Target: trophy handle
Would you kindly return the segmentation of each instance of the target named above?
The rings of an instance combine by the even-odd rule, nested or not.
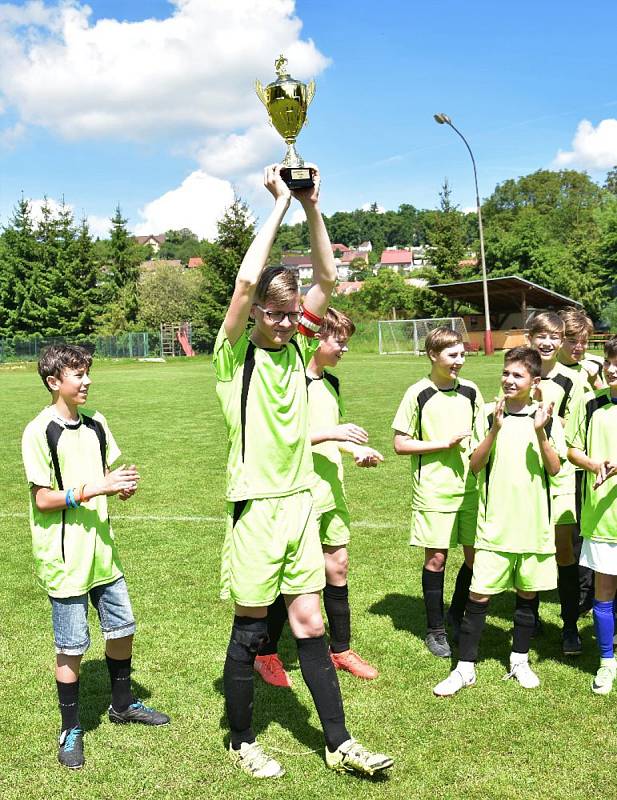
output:
[[[267,108],[266,98],[264,89],[260,81],[257,79],[255,82],[255,87],[256,93],[259,98],[265,107]]]
[[[307,109],[313,99],[315,94],[315,81],[311,80],[307,86]]]

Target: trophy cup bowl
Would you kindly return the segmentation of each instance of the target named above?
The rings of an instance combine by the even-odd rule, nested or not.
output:
[[[287,152],[282,162],[281,177],[291,189],[311,188],[314,184],[312,168],[305,166],[302,158],[295,149],[295,142],[306,121],[308,107],[313,99],[315,88],[314,80],[307,85],[291,77],[287,72],[287,60],[281,55],[274,64],[278,76],[277,80],[263,87],[258,79],[255,83],[256,93],[266,108],[272,125],[286,142]]]

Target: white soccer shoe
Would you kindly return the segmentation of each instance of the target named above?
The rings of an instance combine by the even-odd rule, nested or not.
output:
[[[469,673],[463,673],[459,668],[455,668],[446,679],[442,681],[433,688],[433,692],[435,696],[442,697],[452,696],[464,688],[472,686],[476,684],[476,676],[475,669]]]
[[[507,680],[511,678],[515,678],[523,688],[529,689],[538,688],[540,685],[540,680],[536,673],[530,667],[527,654],[519,654],[511,653],[510,658],[510,671],[504,676],[503,680]]]

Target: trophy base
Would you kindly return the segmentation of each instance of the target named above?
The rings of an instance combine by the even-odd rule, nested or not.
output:
[[[313,171],[312,167],[283,167],[280,171],[281,177],[291,190],[310,188],[314,186]]]

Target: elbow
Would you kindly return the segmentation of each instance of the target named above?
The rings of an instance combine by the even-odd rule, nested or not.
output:
[[[559,462],[556,464],[551,464],[547,471],[550,477],[554,477],[558,475],[561,469],[561,465]]]

